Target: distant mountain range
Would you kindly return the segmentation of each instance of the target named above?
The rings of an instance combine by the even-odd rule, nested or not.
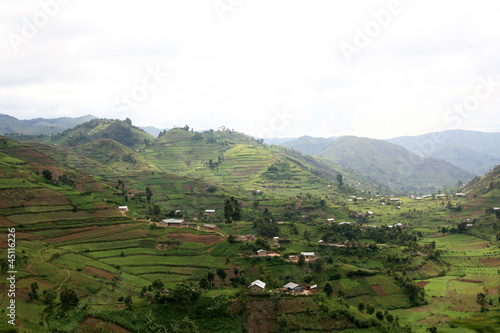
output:
[[[38,118],[26,120],[20,120],[14,117],[0,113],[0,134],[15,133],[29,135],[52,135],[86,122],[96,118],[95,116],[89,115],[77,118],[65,117],[50,119],[42,118]]]
[[[431,191],[456,184],[459,180],[465,182],[477,175],[484,174],[500,162],[500,133],[488,133],[460,130],[451,130],[416,136],[407,136],[383,140],[379,140],[349,136],[342,137],[318,138],[303,136],[299,138],[280,138],[266,139],[265,144],[277,144],[309,156],[320,156],[377,182],[397,190],[422,191]],[[0,134],[14,133],[13,138],[23,141],[34,140],[31,135],[50,135],[54,137],[42,137],[36,141],[52,144],[73,145],[81,145],[96,139],[113,139],[135,150],[143,145],[152,143],[163,130],[152,126],[140,127],[132,126],[124,128],[118,123],[108,120],[95,121],[95,117],[90,115],[77,118],[66,117],[53,119],[40,118],[28,120],[22,120],[6,115],[0,115]]]
[[[500,133],[488,133],[475,131],[457,130],[446,130],[448,131],[436,132],[418,136],[405,136],[386,140],[402,146],[414,153],[420,156],[438,158],[442,159],[454,165],[458,166],[475,174],[483,174],[487,172],[500,162]]]
[[[386,141],[352,136],[346,136],[335,139],[314,138],[306,136],[284,143],[283,146],[297,150],[304,154],[311,155],[320,155],[338,164],[351,169],[358,173],[368,176],[381,183],[389,186],[393,189],[421,192],[432,192],[439,188],[454,185],[460,180],[465,182],[471,179],[474,175],[447,162],[439,159],[431,158],[422,159],[403,147]]]

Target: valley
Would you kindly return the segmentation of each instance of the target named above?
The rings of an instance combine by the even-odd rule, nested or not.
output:
[[[271,332],[476,332],[474,326],[498,322],[500,305],[500,166],[481,176],[438,159],[427,159],[408,173],[401,173],[398,161],[413,153],[392,143],[356,137],[345,137],[319,142],[309,155],[296,145],[272,145],[224,127],[197,133],[188,126],[161,131],[156,139],[128,121],[93,119],[53,135],[0,136],[0,213],[3,292],[0,297],[2,310],[9,305],[7,276],[8,230],[16,229],[16,328],[2,320],[0,331],[39,332]],[[293,289],[283,287],[293,281]]]

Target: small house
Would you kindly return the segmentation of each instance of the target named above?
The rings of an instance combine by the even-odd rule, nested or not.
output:
[[[220,230],[220,227],[217,226],[212,224],[204,224],[203,226],[204,230],[209,231],[213,231]]]
[[[296,292],[300,292],[304,290],[304,287],[302,286],[292,282],[289,282],[283,286],[283,288],[285,291]]]
[[[183,227],[187,226],[187,224],[184,220],[180,219],[165,219],[160,222],[159,221],[159,225],[169,227]]]
[[[294,255],[289,255],[288,259],[291,260],[295,260],[296,258],[296,256]]]
[[[188,222],[188,227],[191,228],[198,229],[198,227],[197,223],[192,222]]]
[[[128,206],[119,206],[118,209],[120,211],[127,212],[128,210]]]
[[[267,256],[267,251],[263,249],[261,249],[257,251],[257,255],[261,257]]]
[[[249,289],[253,291],[256,291],[261,292],[265,290],[266,283],[259,280],[255,280],[248,286],[248,290]]]
[[[314,259],[315,257],[315,253],[313,252],[301,252],[301,255],[303,255],[305,259]]]
[[[215,217],[216,213],[216,210],[211,209],[207,209],[206,211],[205,209],[205,215],[213,217]]]
[[[279,248],[280,246],[279,242],[276,242],[272,244],[272,247],[275,248]]]

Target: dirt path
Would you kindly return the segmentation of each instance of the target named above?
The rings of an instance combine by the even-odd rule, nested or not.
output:
[[[59,286],[56,291],[59,291],[64,283],[69,279],[70,275],[70,271],[68,269],[64,269],[67,271],[67,277],[63,280]]]

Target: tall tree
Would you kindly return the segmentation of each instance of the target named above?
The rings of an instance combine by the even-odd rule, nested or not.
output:
[[[224,216],[226,220],[226,223],[230,223],[233,221],[237,221],[241,219],[241,203],[233,196],[229,197],[231,198],[226,198],[224,204]]]
[[[79,298],[74,290],[70,288],[66,287],[67,288],[64,288],[60,295],[61,307],[63,311],[66,311],[71,309],[77,306],[79,302]]]
[[[343,175],[340,173],[339,172],[336,176],[336,179],[340,187],[343,186]]]
[[[226,276],[227,276],[227,274],[225,270],[221,268],[218,268],[216,272],[218,277],[220,278],[221,282],[221,288],[223,288]]]

